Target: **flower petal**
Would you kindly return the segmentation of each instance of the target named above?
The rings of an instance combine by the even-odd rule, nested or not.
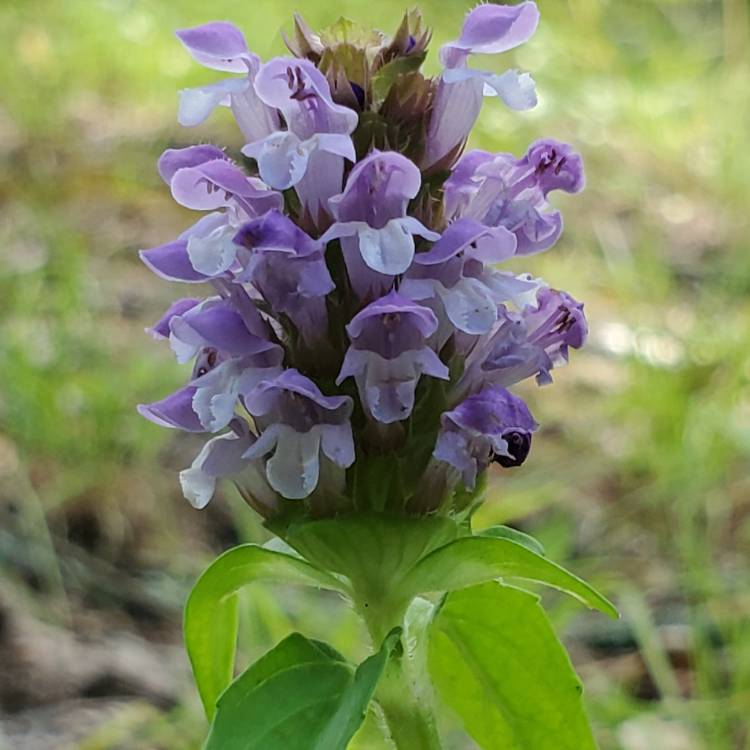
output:
[[[196,61],[209,68],[230,72],[244,72],[247,68],[245,60],[254,57],[249,53],[244,36],[238,28],[229,22],[217,21],[194,27],[178,30],[176,35]]]
[[[306,172],[310,154],[306,145],[292,133],[286,132],[276,132],[261,140],[243,147],[242,153],[252,158],[256,159],[261,178],[265,183],[278,190],[285,190],[297,184],[302,178]]]
[[[146,250],[142,250],[139,254],[142,261],[157,275],[166,280],[173,281],[180,281],[190,283],[201,283],[206,281],[207,277],[194,269],[187,252],[188,240],[178,240]]]
[[[161,318],[152,326],[145,330],[157,339],[164,339],[169,338],[170,332],[170,328],[169,324],[173,317],[179,317],[193,308],[201,302],[196,298],[181,298],[173,302]]]
[[[186,386],[161,400],[150,404],[141,404],[136,408],[142,416],[160,426],[194,432],[202,432],[206,431],[193,408],[193,399],[197,389],[193,386]]]
[[[535,33],[539,20],[539,12],[535,3],[528,1],[516,5],[482,4],[470,11],[465,19],[459,39],[444,46],[440,52],[441,59],[445,65],[453,64],[467,54],[495,54],[504,52],[514,48],[527,41]]]
[[[485,95],[498,95],[508,107],[517,111],[527,110],[536,106],[537,102],[535,83],[532,77],[527,73],[522,73],[516,70],[508,70],[498,75],[485,74],[484,79],[485,87],[484,91]]]
[[[205,444],[189,468],[180,472],[179,479],[184,496],[194,508],[201,509],[207,505],[214,493],[218,477],[240,473],[247,466],[248,460],[242,457],[250,443],[249,438],[230,432],[211,439]]]
[[[359,230],[359,248],[363,259],[370,268],[380,273],[388,275],[397,275],[405,272],[411,264],[415,249],[413,236],[403,225],[401,220],[395,219],[390,221],[381,229],[377,229],[367,226]]]
[[[278,425],[277,445],[272,457],[268,459],[266,466],[267,478],[272,488],[288,499],[301,499],[306,497],[317,487],[319,476],[319,455],[321,440],[321,431],[315,427],[303,434],[286,425]]]
[[[208,144],[204,144],[175,149],[166,149],[158,160],[157,167],[159,174],[164,182],[169,185],[173,176],[179,169],[196,166],[212,160],[226,158],[224,152],[218,147]]]
[[[325,455],[332,461],[341,467],[346,468],[352,465],[355,460],[355,451],[352,433],[351,425],[348,421],[344,423],[333,425],[323,425],[320,427],[321,437],[321,447]]]
[[[228,225],[218,228],[206,236],[194,235],[188,239],[186,251],[192,266],[197,272],[207,277],[213,277],[221,275],[231,268],[236,259],[237,248],[233,241],[235,233],[234,227]]]
[[[180,125],[187,127],[194,127],[204,122],[218,105],[231,102],[231,97],[245,92],[250,84],[246,78],[235,78],[222,80],[202,87],[183,89],[180,93],[178,112],[178,121]]]
[[[491,330],[497,319],[497,303],[487,287],[479,279],[471,278],[462,278],[455,285],[448,289],[443,288],[440,295],[445,307],[446,313],[453,324],[460,330],[473,335],[485,334]]]

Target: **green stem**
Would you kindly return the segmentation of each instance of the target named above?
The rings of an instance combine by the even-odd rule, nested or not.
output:
[[[392,742],[398,750],[441,750],[442,747],[430,705],[421,692],[417,683],[409,673],[406,654],[393,656],[389,662],[376,692],[376,699],[383,711]]]
[[[379,682],[375,697],[382,710],[391,740],[397,750],[443,750],[433,713],[429,685],[423,684],[426,679],[426,669],[418,664],[424,644],[418,643],[415,652],[411,652],[406,648],[392,655]],[[374,648],[378,648],[386,634],[395,626],[402,625],[408,602],[390,606],[370,598],[358,601],[356,607],[367,626]]]

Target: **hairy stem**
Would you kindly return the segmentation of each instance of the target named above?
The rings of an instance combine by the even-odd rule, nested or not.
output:
[[[392,742],[398,750],[441,750],[441,744],[431,706],[424,698],[424,694],[410,673],[407,654],[391,657],[376,692],[376,699],[383,711]]]
[[[420,657],[424,643],[417,643],[412,650],[406,646],[391,656],[376,691],[375,698],[382,710],[390,739],[397,750],[443,750],[433,713],[430,686],[424,682],[429,679]],[[395,606],[378,605],[371,600],[367,602],[359,602],[357,608],[366,624],[375,648],[379,646],[386,633],[393,627],[403,624],[404,616],[408,603]]]

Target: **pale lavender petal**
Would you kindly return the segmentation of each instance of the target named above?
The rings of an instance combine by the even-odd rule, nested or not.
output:
[[[508,107],[517,111],[523,111],[535,107],[537,103],[536,89],[534,79],[527,73],[522,73],[516,70],[508,70],[498,75],[485,75],[483,80],[485,84],[484,95],[497,95]]]
[[[187,251],[188,240],[184,239],[175,241],[146,250],[140,251],[139,255],[143,262],[157,275],[166,280],[193,283],[201,283],[207,280],[206,276],[196,271],[190,261]]]
[[[254,56],[249,53],[244,36],[238,28],[229,22],[217,21],[194,27],[183,29],[176,32],[177,36],[196,61],[209,68],[230,72],[244,72],[247,68],[247,60]]]
[[[449,430],[443,430],[438,436],[433,454],[435,458],[450,465],[460,473],[463,482],[466,487],[471,489],[475,487],[478,468],[478,461],[471,449],[469,440],[465,434],[459,431]]]
[[[179,479],[184,496],[196,509],[202,509],[209,503],[215,491],[217,478],[241,473],[250,462],[242,456],[251,444],[250,437],[230,432],[211,439],[204,446],[190,467],[180,472]]]
[[[512,233],[503,227],[489,227],[471,219],[459,219],[447,227],[439,241],[426,253],[420,253],[414,258],[417,265],[428,266],[442,264],[461,253],[466,253],[483,262],[500,262],[512,257],[516,249],[516,241]]]
[[[145,330],[157,339],[164,339],[169,337],[170,333],[170,329],[169,324],[173,317],[179,317],[200,303],[199,298],[181,298],[173,302],[161,318],[152,326]]]
[[[481,280],[470,278],[464,278],[449,289],[444,289],[440,295],[449,319],[458,329],[472,335],[484,334],[491,330],[497,319],[497,302],[485,284]]]
[[[309,145],[304,143],[291,132],[276,132],[259,141],[247,145],[242,149],[242,153],[249,157],[254,158],[257,162],[261,179],[273,188],[280,190],[288,189],[298,183],[306,172],[310,155]]]
[[[370,319],[385,316],[398,316],[404,319],[398,321],[415,326],[425,338],[430,336],[437,329],[437,320],[434,313],[430,309],[416,303],[392,290],[389,294],[377,300],[370,304],[356,315],[347,326],[347,331],[351,339],[355,339],[362,334],[365,325]]]
[[[363,259],[359,249],[359,238],[343,236],[340,241],[350,284],[355,295],[360,300],[369,300],[381,297],[393,287],[393,277],[379,273],[368,267]]]
[[[375,228],[380,228],[393,218],[399,218],[405,215],[408,202],[417,195],[421,185],[421,175],[417,166],[407,158],[397,152],[382,152],[375,150],[355,165],[349,174],[344,192],[330,199],[331,209],[339,222],[365,222]]]
[[[446,81],[444,73],[439,83],[433,104],[428,130],[426,150],[422,163],[424,169],[430,168],[453,151],[458,152],[466,141],[480,113],[483,100],[484,82],[481,74],[473,75],[456,82]]]
[[[434,242],[440,239],[441,235],[437,232],[431,230],[423,225],[424,224],[415,218],[410,216],[406,216],[398,220],[402,227],[413,235],[419,236],[430,241]]]
[[[349,377],[355,377],[365,372],[369,359],[373,356],[371,352],[356,349],[349,347],[345,355],[343,362],[336,380],[336,385],[340,385]]]
[[[324,425],[320,427],[321,441],[321,448],[324,454],[332,461],[340,467],[346,468],[352,465],[355,459],[355,450],[351,426],[349,422],[345,422],[337,425]]]
[[[449,368],[443,363],[435,352],[431,349],[425,347],[414,354],[413,361],[417,368],[418,372],[440,379],[445,380],[449,380]]]
[[[280,206],[280,196],[246,175],[237,167],[226,159],[218,159],[198,165],[178,170],[174,175],[171,181],[172,194],[176,201],[185,207],[200,210],[211,210],[227,206],[231,201],[236,200],[244,207],[252,207],[255,202],[262,204],[261,211]]]
[[[444,46],[441,50],[441,58],[446,65],[453,61],[456,52],[467,54],[493,54],[505,52],[518,46],[527,41],[535,32],[540,18],[536,3],[528,1],[515,5],[484,4],[478,6],[468,13],[463,25],[459,39]]]
[[[309,213],[316,225],[321,226],[325,224],[325,220],[329,215],[328,207],[329,199],[341,190],[344,172],[344,158],[334,153],[316,148],[311,152],[305,173],[295,187],[303,212]]]
[[[303,396],[322,408],[329,411],[340,413],[347,419],[353,407],[351,399],[345,396],[325,396],[314,382],[295,369],[291,368],[286,370],[277,377],[260,383],[253,393],[248,395],[246,402],[246,407],[253,416],[264,416],[272,411],[280,391],[286,391]]]
[[[356,162],[356,153],[352,139],[348,134],[325,133],[315,134],[311,139],[318,149],[344,158],[351,162]]]
[[[518,242],[517,255],[529,255],[547,250],[556,243],[563,231],[563,224],[562,215],[557,211],[542,213],[535,209],[531,209],[526,215],[522,223],[513,228]]]
[[[515,275],[511,273],[494,270],[483,275],[483,282],[492,292],[495,301],[504,302],[511,302],[516,308],[521,309],[534,303],[538,290],[543,286],[543,282],[539,279],[531,277],[529,274]]]
[[[402,224],[399,219],[389,221],[382,229],[374,229],[368,226],[358,232],[360,252],[365,263],[372,269],[380,273],[393,276],[405,272],[411,264],[415,248],[413,236]]]
[[[233,241],[235,230],[229,224],[217,228],[205,236],[194,235],[187,239],[187,254],[191,264],[196,271],[206,277],[214,277],[223,274],[232,267],[236,259],[237,248]]]
[[[234,416],[240,387],[239,378],[242,373],[242,365],[238,360],[230,359],[220,364],[206,374],[191,383],[196,388],[192,401],[192,408],[198,416],[200,422],[207,431],[216,432],[226,427]]]
[[[233,93],[230,98],[230,104],[233,115],[247,143],[254,142],[264,138],[279,129],[280,125],[278,114],[276,110],[267,106],[257,94],[255,87],[251,84],[243,91]]]
[[[267,340],[254,335],[248,330],[241,315],[226,302],[220,301],[213,304],[197,308],[193,308],[184,315],[175,317],[172,321],[171,330],[173,335],[188,338],[195,334],[202,346],[213,347],[227,354],[240,357],[265,352],[277,346]]]
[[[262,458],[274,451],[277,445],[279,436],[282,426],[278,424],[272,424],[264,430],[258,437],[246,450],[243,454],[243,457],[250,460]]]
[[[193,408],[193,399],[197,389],[193,386],[185,386],[162,400],[148,404],[140,404],[137,408],[139,413],[147,419],[160,426],[185,430],[191,432],[204,432],[205,430]]]
[[[317,487],[319,476],[319,456],[321,441],[320,429],[312,429],[308,432],[300,433],[285,425],[279,425],[276,450],[267,462],[266,469],[269,485],[284,497],[290,499],[304,499]]]
[[[235,78],[222,80],[202,87],[183,89],[180,94],[178,113],[178,123],[186,127],[193,127],[201,124],[208,118],[215,108],[221,104],[229,104],[232,98],[246,92],[250,85],[249,81],[245,78]]]
[[[169,185],[174,174],[180,169],[197,166],[206,162],[218,159],[226,158],[224,152],[216,146],[205,144],[165,150],[159,159],[157,165],[158,172],[164,182]]]
[[[351,133],[359,123],[357,113],[346,107],[333,103],[327,78],[310,61],[292,58],[276,58],[261,66],[255,79],[256,92],[265,103],[281,111],[290,130],[304,141],[316,133]]]

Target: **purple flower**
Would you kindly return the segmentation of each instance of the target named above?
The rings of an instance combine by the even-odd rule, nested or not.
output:
[[[479,5],[467,14],[459,39],[441,47],[440,56],[445,68],[438,85],[428,131],[426,151],[422,167],[428,168],[463,146],[479,114],[483,96],[498,95],[511,109],[522,110],[536,106],[535,84],[529,75],[511,69],[499,75],[475,70],[466,66],[470,54],[496,54],[515,48],[529,39],[536,31],[539,15],[535,2],[526,1],[514,6],[490,4]]]
[[[412,262],[415,250],[414,234],[433,241],[439,239],[440,235],[428,229],[419,221],[406,215],[407,204],[419,192],[421,181],[420,171],[409,159],[397,153],[374,151],[352,169],[343,192],[329,200],[336,221],[320,239],[325,242],[340,238],[350,280],[353,288],[360,298],[378,296],[390,288],[394,276],[405,272]]]
[[[437,311],[445,334],[439,337],[441,345],[454,328],[471,335],[488,333],[496,322],[498,303],[510,300],[517,301],[536,288],[535,282],[497,271],[486,265],[503,261],[514,255],[516,247],[516,237],[504,227],[488,227],[471,219],[459,219],[447,228],[438,242],[428,252],[416,254],[412,267],[401,284],[399,292],[405,296],[419,301],[438,300]]]
[[[234,242],[242,248],[239,253],[243,271],[236,277],[241,281],[250,281],[275,313],[287,315],[308,345],[325,336],[327,331],[327,317],[325,296],[335,288],[324,259],[321,242],[314,240],[280,212],[273,210],[261,217],[245,224],[234,237]]]
[[[281,499],[310,498],[303,510],[312,517],[357,505],[347,468],[354,462],[356,441],[362,439],[365,460],[373,436],[404,436],[405,461],[414,445],[435,447],[433,456],[415,455],[415,473],[425,471],[417,494],[404,481],[404,510],[425,513],[449,507],[459,511],[461,500],[452,494],[460,474],[468,487],[493,459],[506,467],[525,460],[536,424],[523,403],[504,389],[533,375],[541,385],[587,336],[582,304],[530,277],[497,269],[499,262],[550,248],[561,234],[562,218],[548,203],[551,191],[579,192],[584,181],[581,159],[570,146],[553,140],[538,140],[521,158],[475,150],[459,158],[485,95],[498,95],[513,109],[532,107],[537,99],[532,78],[513,69],[497,75],[469,67],[471,55],[505,53],[530,39],[540,18],[534,1],[515,5],[483,4],[468,12],[459,36],[439,51],[444,70],[436,81],[418,72],[430,36],[417,13],[408,12],[392,41],[339,25],[318,36],[297,17],[291,56],[263,62],[248,49],[243,33],[227,21],[180,30],[177,37],[197,63],[234,76],[180,94],[179,121],[187,126],[202,123],[217,106],[230,107],[245,138],[243,150],[261,177],[249,176],[218,147],[208,144],[164,151],[157,168],[178,204],[206,214],[173,241],[141,252],[142,260],[161,278],[194,284],[208,282],[214,296],[179,298],[147,331],[156,339],[168,341],[179,362],[193,364],[187,385],[138,411],[160,426],[214,434],[180,478],[184,494],[196,508],[208,504],[220,476],[233,478],[248,503],[267,519],[281,513]],[[440,389],[455,407],[444,414],[436,446],[421,417],[430,410],[422,375],[450,382]],[[357,398],[335,394],[328,379],[338,368],[337,387],[353,377]]]
[[[168,339],[170,335],[169,324],[173,317],[180,316],[186,313],[200,303],[200,299],[196,298],[180,298],[173,303],[159,320],[152,326],[146,328],[146,331],[152,335],[155,339]]]
[[[524,462],[530,450],[532,435],[538,426],[523,400],[501,387],[490,385],[478,393],[467,398],[451,411],[445,412],[441,418],[442,427],[433,456],[439,460],[449,464],[460,473],[464,484],[468,488],[474,488],[477,474],[483,472],[493,460],[505,467],[519,466]]]
[[[243,78],[230,78],[199,88],[182,90],[181,94],[178,121],[185,126],[194,126],[203,122],[218,105],[230,106],[241,130],[247,141],[254,141],[269,135],[279,127],[279,117],[274,109],[265,105],[256,93],[254,80],[260,66],[260,59],[248,50],[244,36],[234,25],[227,22],[213,22],[201,26],[180,30],[176,34],[188,51],[197,62],[211,69],[244,74]]]
[[[204,508],[212,498],[219,478],[234,478],[244,495],[251,495],[256,509],[267,508],[268,514],[278,507],[278,495],[268,486],[262,461],[258,459],[252,460],[242,457],[256,441],[256,436],[251,433],[245,420],[234,418],[229,425],[231,431],[208,440],[190,467],[180,472],[179,478],[183,493],[192,506],[198,509]]]
[[[192,431],[218,431],[224,428],[234,416],[237,401],[259,382],[280,372],[283,353],[280,347],[252,331],[260,321],[246,319],[229,301],[215,296],[181,311],[170,308],[169,319],[162,318],[155,327],[160,333],[168,331],[170,344],[180,363],[195,359],[193,378],[189,384],[161,401],[139,407],[140,414],[160,425]]]
[[[567,362],[569,347],[580,348],[585,341],[588,331],[582,305],[565,292],[543,287],[537,293],[537,305],[528,305],[518,314],[504,309],[492,335],[478,343],[467,359],[465,371],[455,390],[460,393],[476,391],[486,383],[507,387],[534,375],[539,385],[543,385],[552,382],[550,372],[555,366]]]
[[[388,295],[373,302],[355,316],[346,328],[351,342],[337,380],[337,385],[349,377],[355,377],[361,401],[373,418],[385,424],[407,419],[413,409],[416,386],[422,374],[448,380],[449,370],[426,344],[427,339],[435,332],[438,323],[433,311],[401,296],[393,290]]]
[[[445,184],[445,207],[447,216],[453,218],[461,217],[472,218],[490,226],[503,226],[517,235],[517,255],[526,255],[548,249],[556,242],[562,231],[562,219],[559,211],[548,211],[547,195],[553,190],[560,189],[570,193],[580,192],[584,185],[583,165],[580,157],[569,145],[549,139],[536,142],[530,147],[525,156],[518,160],[510,154],[492,154],[482,151],[471,151],[462,158]]]
[[[310,61],[291,58],[276,58],[260,68],[255,83],[259,97],[269,106],[281,112],[288,129],[276,132],[250,143],[242,149],[244,154],[256,159],[262,179],[273,187],[282,190],[294,186],[303,205],[317,221],[327,210],[327,199],[340,191],[343,179],[344,159],[356,161],[354,146],[349,134],[357,127],[358,113],[333,101],[327,79]]]
[[[269,188],[258,179],[247,176],[214,146],[194,146],[183,149],[167,150],[160,159],[158,167],[161,176],[169,185],[176,201],[187,208],[212,211],[172,242],[141,252],[141,258],[156,274],[166,279],[194,283],[225,274],[235,264],[236,247],[232,241],[238,227],[244,222],[282,205],[282,196]]]
[[[246,399],[245,406],[254,419],[260,434],[256,442],[243,454],[246,460],[267,457],[266,472],[268,481],[272,488],[288,499],[301,499],[311,494],[319,482],[321,454],[338,466],[346,468],[355,461],[354,445],[349,419],[353,406],[352,400],[345,396],[324,396],[314,383],[294,369],[287,369],[275,378],[261,382]]]

